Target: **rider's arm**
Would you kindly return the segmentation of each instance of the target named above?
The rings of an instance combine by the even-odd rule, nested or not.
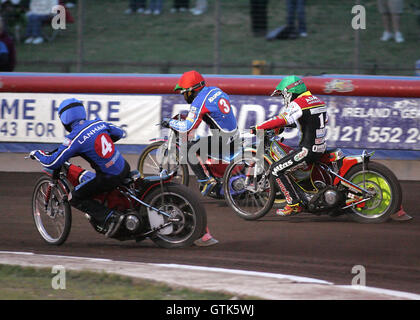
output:
[[[67,138],[66,139],[63,144],[59,146],[59,147],[55,152],[51,153],[47,153],[41,150],[37,150],[32,156],[41,163],[41,165],[52,170],[60,168],[63,164],[66,161],[72,157],[77,153],[72,143],[75,140],[71,140]]]
[[[122,129],[109,123],[108,124],[109,130],[109,134],[113,142],[116,142],[122,138],[126,137],[125,136],[125,131]]]
[[[176,131],[185,133],[189,132],[193,129],[195,129],[198,127],[202,120],[202,116],[207,112],[207,110],[204,105],[199,109],[195,106],[191,105],[190,110],[185,120],[177,120],[173,119],[169,121],[169,127]]]
[[[284,112],[280,113],[280,115],[274,117],[256,126],[256,129],[260,130],[261,129],[265,130],[268,129],[272,129],[286,126],[297,122],[297,120],[301,117],[303,113],[302,110],[298,104],[294,102],[291,102]]]

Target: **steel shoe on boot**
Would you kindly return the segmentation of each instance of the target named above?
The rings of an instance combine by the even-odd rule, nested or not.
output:
[[[208,227],[206,227],[206,232],[201,238],[196,240],[194,243],[197,246],[210,246],[218,243],[219,241],[212,236],[210,232]]]
[[[303,209],[300,205],[299,203],[295,204],[287,204],[284,208],[276,210],[276,214],[280,216],[289,216],[297,214],[303,211]]]

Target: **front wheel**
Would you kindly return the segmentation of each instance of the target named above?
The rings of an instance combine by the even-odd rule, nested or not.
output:
[[[166,141],[156,141],[147,146],[142,152],[140,156],[138,161],[137,168],[142,178],[149,175],[158,176],[163,168],[169,172],[177,166],[177,174],[172,181],[181,184],[188,186],[189,182],[189,172],[187,164],[179,164],[177,159],[170,161],[168,159],[168,152],[166,148]]]
[[[372,198],[359,207],[353,207],[348,211],[351,218],[355,221],[362,223],[381,223],[387,221],[393,213],[397,212],[401,206],[402,200],[402,192],[401,187],[394,173],[385,166],[376,162],[370,162],[365,165],[365,169],[363,172],[363,164],[356,164],[345,176],[346,179],[363,188],[370,191],[374,194]]]
[[[54,245],[60,245],[65,242],[70,232],[72,220],[71,217],[71,208],[67,201],[62,200],[66,194],[61,181],[53,182],[51,178],[47,176],[42,176],[37,182],[34,189],[32,197],[32,214],[36,228],[44,241],[49,244]]]
[[[151,193],[146,196],[144,201],[148,204],[171,215],[169,218],[151,209],[143,208],[147,213],[151,225],[153,224],[152,220],[161,225],[167,224],[168,226],[157,231],[150,239],[159,246],[165,248],[175,248],[184,247],[192,245],[194,241],[198,239],[205,234],[205,229],[207,225],[207,218],[205,209],[201,202],[199,201],[200,197],[183,185],[172,183],[168,183],[164,185],[163,193],[160,186],[156,187]]]
[[[223,179],[223,183],[225,198],[228,204],[238,216],[246,220],[256,220],[266,215],[273,206],[276,194],[274,182],[268,173],[269,165],[266,161],[260,160],[252,156],[246,157],[240,156],[232,161],[226,170]]]

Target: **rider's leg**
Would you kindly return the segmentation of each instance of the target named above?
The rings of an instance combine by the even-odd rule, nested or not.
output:
[[[188,145],[188,152],[187,161],[192,170],[196,176],[198,181],[202,180],[206,180],[209,178],[205,172],[202,166],[202,161],[200,155],[201,154],[203,154],[202,145],[203,145],[202,140],[203,139],[197,139],[199,140],[189,142]]]
[[[196,176],[201,188],[201,193],[205,196],[211,192],[218,182],[212,177],[204,171],[202,159],[206,159],[210,153],[211,143],[211,135],[206,139],[199,139],[198,141],[190,142],[188,146],[188,151],[189,149],[187,160],[192,170]],[[192,160],[191,157],[196,157]]]
[[[274,176],[274,179],[285,197],[287,204],[284,209],[278,209],[277,213],[281,215],[289,215],[293,213],[297,213],[302,211],[300,204],[300,200],[296,192],[287,175],[287,173],[293,172],[293,171],[306,166],[315,161],[318,156],[304,147],[301,147],[273,164],[270,169],[271,174]]]
[[[115,210],[111,210],[97,201],[92,199],[94,196],[111,191],[122,183],[123,179],[127,177],[130,171],[130,167],[127,162],[122,172],[116,176],[106,176],[102,174],[98,174],[92,179],[75,187],[75,188],[71,193],[69,199],[69,203],[74,207],[89,214],[99,226],[103,227],[109,231],[117,226],[116,221],[119,221],[118,228],[123,218],[120,213]]]

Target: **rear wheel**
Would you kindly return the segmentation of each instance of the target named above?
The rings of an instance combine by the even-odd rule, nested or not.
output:
[[[223,182],[225,197],[228,204],[238,216],[246,220],[256,220],[266,215],[273,206],[276,194],[276,192],[273,180],[268,174],[269,164],[263,160],[258,160],[254,157],[239,157],[233,160],[226,170],[224,176]]]
[[[165,169],[169,172],[177,168],[177,173],[172,181],[181,184],[188,186],[189,182],[189,175],[188,166],[185,164],[179,164],[177,159],[171,161],[168,158],[168,152],[165,148],[166,144],[164,141],[158,141],[149,145],[144,149],[139,158],[137,166],[142,178],[146,176],[154,175],[155,176],[160,174],[161,170]]]
[[[70,232],[72,220],[71,217],[71,208],[67,201],[63,200],[66,193],[60,185],[60,182],[53,184],[52,178],[45,176],[39,179],[36,184],[33,192],[32,201],[32,213],[35,225],[40,235],[45,242],[52,245],[60,245],[65,242]]]
[[[384,222],[389,219],[390,215],[398,211],[402,202],[402,191],[399,183],[393,172],[383,165],[375,162],[368,162],[365,167],[365,171],[363,171],[363,165],[359,164],[353,167],[345,176],[346,179],[361,187],[374,193],[373,197],[361,206],[352,208],[349,210],[349,214],[352,219],[358,222],[365,223],[379,223]]]
[[[151,193],[146,196],[144,201],[148,204],[160,210],[170,214],[170,218],[156,212],[156,211],[143,207],[143,210],[146,210],[149,220],[154,220],[158,224],[163,225],[168,224],[168,226],[157,231],[150,239],[159,246],[166,248],[174,248],[190,246],[205,233],[205,229],[207,225],[207,218],[205,208],[199,200],[199,196],[185,186],[172,183],[165,184],[163,194],[160,186],[156,187]],[[170,223],[171,219],[175,219]]]

